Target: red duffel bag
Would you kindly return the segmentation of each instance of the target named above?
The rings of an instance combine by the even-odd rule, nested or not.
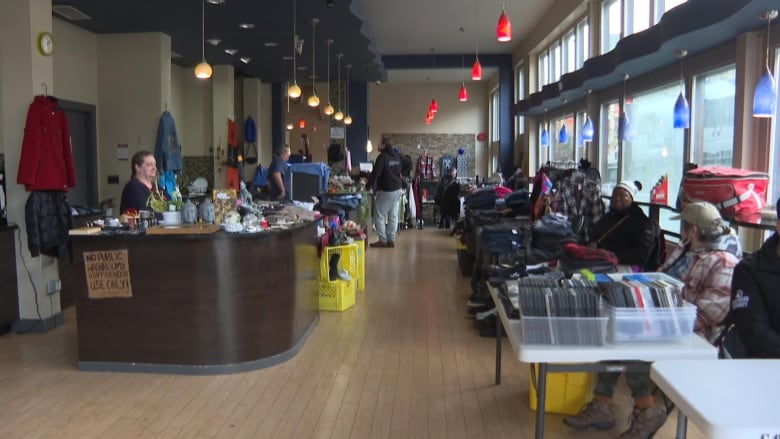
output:
[[[766,206],[766,193],[769,179],[768,174],[754,171],[726,167],[713,166],[694,169],[686,172],[683,181],[680,195],[681,207],[696,201],[706,201],[715,205],[724,216],[733,217],[737,215],[756,214]]]

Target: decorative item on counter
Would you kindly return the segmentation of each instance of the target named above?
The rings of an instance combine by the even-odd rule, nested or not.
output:
[[[662,175],[653,187],[652,187],[650,192],[651,196],[650,203],[656,204],[667,205],[669,196],[668,179],[668,175],[664,173],[663,177]]]
[[[214,221],[218,224],[224,223],[224,216],[228,211],[235,210],[237,199],[237,193],[235,189],[213,189],[214,216]]]
[[[165,226],[180,225],[182,222],[182,212],[175,210],[168,211],[162,212],[163,222]]]
[[[212,203],[210,199],[206,198],[203,202],[200,203],[199,210],[200,217],[203,222],[207,224],[213,224],[215,221],[215,207],[213,203]]]
[[[195,224],[197,220],[198,213],[197,212],[197,208],[191,199],[187,199],[187,201],[183,204],[181,212],[182,220],[185,224]]]
[[[231,233],[235,233],[240,232],[244,230],[244,224],[242,224],[240,214],[235,210],[231,210],[224,213],[222,225],[225,231]]]

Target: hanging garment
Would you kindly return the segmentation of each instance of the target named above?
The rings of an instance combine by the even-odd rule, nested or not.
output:
[[[434,179],[436,176],[433,157],[427,153],[423,153],[418,159],[417,164],[417,176],[425,180]]]
[[[249,146],[246,150],[244,161],[249,164],[254,164],[258,163],[259,157],[259,153],[257,147],[257,132],[256,125],[252,117],[248,116],[244,124],[244,141]]]
[[[66,255],[69,236],[69,231],[74,224],[66,194],[60,191],[36,191],[30,193],[25,206],[25,219],[28,241],[28,246],[31,256],[36,257],[41,253],[54,257],[60,257]]]
[[[235,189],[238,193],[240,180],[240,169],[242,158],[239,151],[238,144],[238,138],[237,125],[234,120],[228,118],[228,142],[227,155],[226,188],[231,189]]]
[[[460,178],[469,178],[468,169],[468,156],[461,154],[463,155],[458,155],[457,160],[457,170],[458,168],[457,177]]]
[[[457,165],[455,156],[446,155],[440,158],[440,162],[439,175],[444,175],[449,172],[449,170]]]
[[[20,159],[18,168],[17,183],[24,184],[27,191],[46,191],[51,190],[67,192],[69,188],[76,185],[75,169],[73,161],[69,127],[65,112],[60,109],[56,98],[49,96],[36,96],[30,105],[28,111]]]
[[[178,138],[175,121],[172,115],[169,111],[164,111],[161,116],[156,140],[154,153],[159,171],[182,171],[182,156],[181,145]]]

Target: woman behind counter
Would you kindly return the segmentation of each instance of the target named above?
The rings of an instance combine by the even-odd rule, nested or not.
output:
[[[125,186],[122,193],[120,208],[120,213],[124,213],[127,209],[134,209],[138,211],[147,209],[149,197],[156,180],[156,174],[157,170],[155,157],[150,151],[142,150],[134,154],[131,161],[131,179]]]

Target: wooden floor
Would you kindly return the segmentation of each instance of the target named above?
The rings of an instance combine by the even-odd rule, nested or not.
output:
[[[470,292],[469,281],[459,275],[452,238],[441,229],[407,230],[399,234],[395,249],[373,249],[367,252],[367,289],[358,295],[356,306],[342,313],[321,312],[320,323],[298,355],[283,364],[257,371],[221,376],[185,376],[77,371],[75,308],[65,310],[65,325],[45,335],[0,335],[0,438],[297,438],[533,438],[533,413],[528,406],[528,367],[511,360],[509,344],[504,340],[503,384],[494,386],[494,338],[480,338],[465,310],[465,302]],[[622,432],[631,402],[621,381],[617,427],[611,432],[575,432],[562,424],[560,415],[546,416],[546,437],[610,438]],[[672,415],[656,438],[673,438],[677,415]],[[688,437],[703,438],[691,424]]]

